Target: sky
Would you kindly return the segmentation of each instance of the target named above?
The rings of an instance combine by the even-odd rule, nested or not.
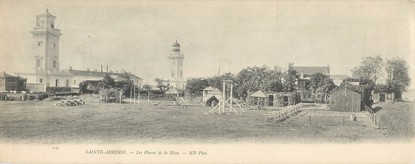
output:
[[[219,68],[222,73],[227,72],[238,73],[241,68],[266,65],[270,67],[277,65],[285,69],[290,62],[303,66],[331,66],[331,74],[351,74],[350,69],[359,64],[363,57],[379,55],[385,59],[397,56],[405,59],[411,67],[412,89],[415,85],[414,57],[415,49],[415,3],[408,1],[325,1],[321,0],[297,1],[109,1],[102,0],[74,1],[56,1],[2,0],[0,4],[0,70],[12,72],[34,72],[35,59],[32,53],[32,37],[30,32],[35,25],[35,16],[44,12],[48,8],[49,12],[57,17],[56,24],[63,34],[60,38],[60,69],[68,69],[71,65],[73,69],[100,69],[100,65],[108,65],[111,70],[128,70],[150,83],[155,77],[167,79],[169,75],[169,61],[168,56],[171,52],[171,46],[176,40],[182,45],[181,50],[184,55],[184,77],[217,75]]]

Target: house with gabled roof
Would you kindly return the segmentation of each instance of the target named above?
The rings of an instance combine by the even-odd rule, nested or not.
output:
[[[311,83],[311,76],[316,73],[321,73],[326,76],[330,76],[330,67],[329,65],[325,66],[294,66],[293,62],[288,65],[289,69],[293,69],[296,70],[299,76],[296,86],[297,86],[297,91],[301,92],[301,98],[304,99],[309,99],[311,95],[310,92],[309,88]]]

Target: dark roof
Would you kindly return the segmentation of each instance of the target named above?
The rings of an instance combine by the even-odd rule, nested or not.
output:
[[[11,73],[6,73],[4,70],[3,73],[0,73],[0,78],[11,77],[23,79],[23,80],[27,78],[24,78],[18,75]]]
[[[106,72],[93,71],[83,70],[71,70],[70,68],[69,73],[70,73],[76,76],[89,76],[100,77],[104,77],[106,73]],[[107,73],[111,76],[117,76],[119,78],[126,78],[127,76],[128,75],[132,77],[134,79],[143,79],[133,74],[127,73]]]
[[[299,74],[303,73],[301,74],[311,75],[317,73],[321,73],[325,75],[331,74],[330,73],[330,67],[328,66],[293,66],[293,69],[297,71]]]
[[[180,44],[178,43],[177,42],[176,40],[175,44],[174,42],[172,46],[175,47],[180,47]]]
[[[100,82],[100,80],[85,80],[84,83],[90,84],[94,86],[98,86]]]

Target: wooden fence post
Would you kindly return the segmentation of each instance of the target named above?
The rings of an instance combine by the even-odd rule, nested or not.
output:
[[[311,119],[312,119],[310,114],[309,117],[309,124],[311,127]]]
[[[122,104],[122,91],[120,91],[120,104]]]

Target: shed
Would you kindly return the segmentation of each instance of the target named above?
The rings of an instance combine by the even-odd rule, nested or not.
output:
[[[257,91],[249,96],[253,98],[253,104],[255,105],[259,105],[264,106],[265,104],[265,99],[267,96],[260,90]]]
[[[362,106],[360,105],[362,104],[361,99],[361,92],[356,90],[340,88],[339,89],[332,92],[330,98],[330,110],[336,111],[347,112],[358,112],[360,111]]]
[[[222,93],[219,89],[211,87],[208,87],[209,90],[204,90],[203,97],[203,102],[205,102],[210,98],[213,96],[219,97],[218,96],[222,97]]]
[[[1,73],[0,74],[0,91],[4,92],[7,91],[22,91],[26,90],[26,85],[27,79],[17,75],[10,73],[3,72]]]
[[[208,94],[215,89],[216,88],[214,88],[210,86],[208,87],[204,89],[203,88],[202,97],[203,102],[207,102],[206,101],[208,97]]]

